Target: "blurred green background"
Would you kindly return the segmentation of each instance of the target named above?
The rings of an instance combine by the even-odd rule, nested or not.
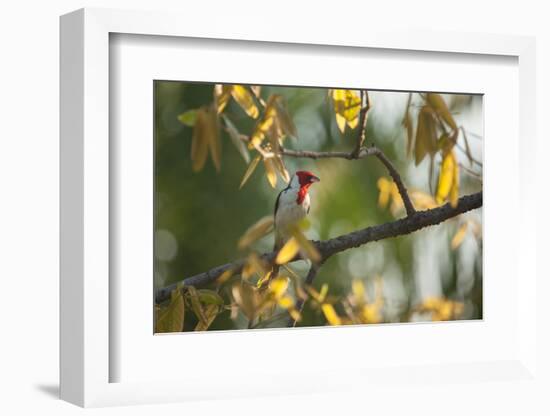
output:
[[[246,255],[237,249],[237,242],[249,226],[262,217],[272,214],[277,193],[287,185],[279,178],[276,190],[269,185],[261,163],[243,189],[238,187],[248,166],[231,142],[226,132],[221,131],[222,153],[221,172],[217,173],[210,157],[201,172],[192,172],[190,152],[193,129],[182,124],[177,117],[184,112],[212,103],[214,84],[155,81],[155,265],[154,286],[159,288]],[[451,241],[459,226],[459,219],[452,219],[443,224],[410,235],[369,244],[331,257],[322,268],[314,284],[318,289],[323,283],[328,283],[330,296],[344,296],[350,292],[353,278],[363,280],[370,298],[374,298],[374,282],[377,275],[383,279],[384,322],[394,322],[430,319],[420,313],[411,315],[411,308],[429,297],[454,299],[464,304],[463,320],[482,318],[482,241],[469,232],[457,250],[451,249]],[[352,162],[342,159],[309,160],[287,158],[283,161],[291,175],[297,170],[309,170],[321,177],[321,182],[311,188],[312,207],[309,217],[312,226],[306,233],[310,239],[327,239],[362,228],[395,220],[390,210],[378,207],[378,178],[389,176],[382,164],[375,157]],[[298,139],[285,141],[285,147],[304,150],[352,150],[357,132],[348,128],[343,136],[338,129],[327,88],[263,87],[261,93],[264,98],[273,93],[283,95],[298,132]],[[430,182],[428,157],[418,167],[406,152],[406,132],[401,123],[409,94],[404,92],[369,91],[372,103],[367,126],[367,144],[377,145],[395,165],[409,189],[432,193],[437,176]],[[474,157],[482,161],[482,96],[443,95],[454,117],[468,131],[469,146]],[[225,111],[240,132],[250,134],[256,123],[232,99]],[[230,319],[230,311],[225,311],[216,318],[210,329],[229,329],[246,327],[243,318]],[[481,190],[481,180],[461,171],[460,196]],[[301,325],[326,325],[321,312],[306,306]],[[271,251],[274,237],[270,235],[259,242],[256,247],[259,252]],[[293,264],[294,270],[304,278],[308,268],[304,260]],[[481,209],[464,215],[481,225]],[[459,162],[469,167],[466,157],[458,151]],[[413,93],[412,109],[418,106]],[[229,299],[229,294],[222,291],[223,296]]]

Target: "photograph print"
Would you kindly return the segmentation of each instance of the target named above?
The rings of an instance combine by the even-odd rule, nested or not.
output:
[[[363,90],[345,86],[326,88],[192,82],[154,80],[154,302],[154,333],[169,333],[403,323],[478,320],[483,318],[483,249],[482,228],[483,140],[483,95],[447,92]]]

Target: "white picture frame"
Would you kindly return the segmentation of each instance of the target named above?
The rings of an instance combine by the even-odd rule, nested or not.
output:
[[[453,33],[399,32],[373,28],[367,33],[357,33],[354,28],[338,34],[313,27],[306,32],[291,28],[282,32],[268,22],[250,29],[246,36],[235,34],[230,22],[222,19],[207,27],[201,19],[185,19],[177,14],[97,9],[83,9],[61,17],[61,356],[61,398],[81,406],[100,406],[178,401],[219,397],[246,397],[255,395],[324,392],[368,386],[372,392],[398,380],[400,384],[447,382],[451,379],[480,386],[484,380],[538,383],[536,357],[536,250],[535,219],[529,207],[534,205],[535,185],[525,168],[535,163],[535,43],[533,38],[499,35]],[[305,368],[300,379],[289,378],[286,372],[265,371],[266,383],[236,382],[232,385],[215,381],[206,373],[201,377],[199,372],[177,380],[113,381],[111,369],[121,357],[111,348],[110,331],[111,313],[115,308],[109,277],[114,261],[109,250],[112,223],[110,201],[113,197],[110,174],[117,169],[109,148],[110,126],[110,38],[112,34],[159,36],[163,39],[186,38],[277,43],[283,51],[286,45],[297,44],[306,48],[330,45],[332,50],[371,49],[418,53],[431,52],[441,55],[467,54],[472,61],[478,56],[506,56],[517,60],[519,90],[517,108],[517,146],[509,156],[517,158],[518,188],[513,191],[518,199],[512,209],[522,216],[517,231],[517,269],[510,271],[517,277],[510,283],[519,285],[514,297],[513,319],[522,324],[514,327],[511,338],[517,345],[503,347],[495,360],[481,359],[461,362],[420,360],[400,368],[384,365],[378,368],[371,363],[364,368],[332,367],[320,374]],[[321,343],[326,333],[321,328],[298,332],[304,341],[316,339]],[[391,332],[397,341],[400,334],[410,333],[412,327],[394,326]],[[272,341],[284,336],[281,330],[267,335]],[[339,337],[347,337],[354,328],[339,330]],[[209,336],[212,340],[230,336],[222,333]],[[329,383],[322,375],[345,381]],[[254,333],[248,333],[248,341],[253,342]],[[498,168],[488,155],[489,165]],[[517,278],[520,269],[523,277]]]

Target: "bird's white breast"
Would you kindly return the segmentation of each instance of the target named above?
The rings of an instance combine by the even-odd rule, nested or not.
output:
[[[275,227],[279,230],[285,230],[289,226],[298,222],[306,216],[310,206],[310,199],[309,194],[306,194],[302,204],[297,204],[298,193],[298,189],[290,188],[281,193],[281,194],[277,211],[275,218]]]

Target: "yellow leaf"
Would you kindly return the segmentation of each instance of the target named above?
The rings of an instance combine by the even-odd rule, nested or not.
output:
[[[277,301],[278,305],[285,309],[289,309],[293,307],[294,305],[294,303],[291,297],[289,296],[284,296]]]
[[[259,111],[257,107],[251,94],[245,86],[241,85],[234,85],[231,91],[231,95],[244,111],[251,117],[255,119],[259,116]]]
[[[241,273],[241,275],[242,279],[247,280],[254,275],[255,271],[252,265],[248,262],[246,262],[243,267]]]
[[[183,331],[183,327],[185,312],[185,307],[181,288],[178,287],[171,292],[171,299],[169,305],[164,309],[160,311],[156,324],[155,332],[161,333],[168,332],[176,332]]]
[[[294,301],[290,296],[286,295],[278,299],[277,303],[279,306],[287,311],[294,321],[300,321],[301,317],[300,313],[296,308]]]
[[[245,316],[250,320],[254,319],[259,312],[260,305],[261,299],[258,290],[247,284],[235,284],[232,288],[232,294],[235,301]]]
[[[451,246],[453,250],[456,250],[460,245],[463,241],[466,235],[468,228],[468,222],[464,222],[458,229],[453,238],[451,242]]]
[[[250,149],[254,148],[258,146],[262,143],[265,138],[267,133],[272,127],[276,120],[277,114],[274,105],[275,96],[271,96],[267,103],[266,108],[264,114],[262,118],[257,124],[255,129],[251,137],[248,145]]]
[[[451,187],[449,199],[450,199],[451,206],[456,207],[458,203],[459,195],[459,189],[460,175],[459,166],[455,159],[454,170],[454,172],[452,185]]]
[[[455,130],[449,133],[443,133],[439,139],[437,144],[439,149],[441,150],[442,154],[446,154],[452,150],[456,143],[458,138],[458,130]]]
[[[339,130],[344,133],[346,124],[352,129],[358,125],[361,106],[361,99],[359,93],[353,90],[345,90],[333,89],[331,93],[333,101],[334,109],[336,116],[336,120]]]
[[[277,181],[277,175],[274,164],[272,158],[266,158],[268,159],[264,159],[264,165],[266,173],[266,176],[270,185],[274,188],[276,187]]]
[[[284,181],[288,184],[290,181],[290,176],[285,166],[284,165],[282,158],[278,155],[277,155],[272,158],[275,166],[279,174]]]
[[[357,301],[364,301],[365,297],[365,289],[364,285],[362,281],[355,278],[352,282],[352,292],[355,297]]]
[[[321,255],[314,244],[310,241],[309,241],[298,227],[292,227],[291,231],[293,236],[297,241],[300,246],[301,250],[312,262],[317,263],[322,259]]]
[[[233,86],[231,85],[216,84],[214,88],[214,97],[216,104],[216,109],[218,114],[222,113],[226,106],[231,96]]]
[[[285,244],[281,249],[277,255],[275,262],[278,264],[284,264],[288,262],[294,258],[298,253],[300,249],[300,246],[296,238],[292,237]]]
[[[328,284],[326,283],[324,283],[321,288],[320,292],[317,299],[316,299],[319,303],[323,303],[325,300],[328,293]]]
[[[415,164],[418,165],[424,158],[428,154],[433,155],[437,149],[437,142],[435,121],[433,115],[433,110],[425,104],[420,111],[418,117],[417,129],[415,143]]]
[[[400,212],[404,210],[404,204],[401,195],[397,186],[390,178],[380,177],[377,183],[379,192],[378,204],[380,208],[385,208],[391,200],[390,211],[395,217]],[[427,209],[436,207],[437,205],[431,196],[415,190],[409,190],[409,195],[415,207]]]
[[[460,302],[456,302],[448,299],[432,297],[427,297],[420,306],[415,309],[421,312],[430,312],[432,316],[432,321],[441,321],[455,319],[459,318],[464,309],[464,304]]]
[[[208,329],[216,317],[219,311],[219,306],[215,304],[208,304],[204,310],[205,322],[199,321],[195,328],[195,331],[204,331]]]
[[[294,321],[298,322],[301,320],[301,316],[300,312],[296,309],[288,309],[288,311],[291,317]]]
[[[337,113],[336,115],[336,119],[337,125],[339,129],[342,134],[344,133],[346,124],[346,120],[345,117],[340,114]]]
[[[381,318],[380,315],[378,305],[374,304],[370,304],[368,305],[364,305],[361,311],[361,314],[362,322],[367,324],[372,323],[377,323],[381,322]]]
[[[387,206],[390,198],[392,183],[393,182],[384,177],[380,177],[377,182],[377,184],[379,191],[378,206],[383,209]]]
[[[477,221],[469,218],[468,223],[471,228],[473,233],[476,238],[481,239],[482,235],[482,229],[481,224]]]
[[[325,316],[325,317],[330,325],[341,325],[342,322],[340,318],[331,304],[325,303],[322,306],[322,310]]]
[[[261,276],[265,276],[268,272],[268,266],[266,262],[261,259],[259,255],[255,252],[251,252],[247,259],[247,263],[249,270],[250,275],[244,276],[244,272],[242,277],[249,278],[252,274],[256,273]]]
[[[261,156],[257,155],[250,163],[246,171],[240,184],[239,189],[241,189],[248,180],[256,168],[261,159]]]
[[[274,118],[272,123],[266,135],[269,140],[269,145],[266,147],[276,154],[279,152],[281,142],[284,135],[279,125],[277,118]]]
[[[429,209],[436,208],[438,205],[434,198],[432,196],[421,191],[414,190],[410,192],[410,196],[413,202],[413,205],[418,209],[424,210]]]
[[[446,124],[454,130],[456,130],[457,126],[444,100],[440,94],[432,93],[428,93],[426,97],[429,104],[438,115],[444,120]]]
[[[208,135],[209,133],[209,118],[206,109],[202,108],[196,111],[197,113],[193,132],[191,150],[192,170],[196,172],[202,170],[206,161],[208,153],[209,139]]]
[[[274,104],[276,110],[278,121],[280,125],[283,132],[287,135],[292,137],[297,138],[297,131],[293,121],[289,114],[286,106],[282,98],[283,97],[278,97]]]
[[[218,116],[214,110],[207,110],[208,122],[207,130],[208,134],[207,135],[210,151],[210,153],[216,169],[219,172],[221,169],[221,144],[219,135],[218,120]]]
[[[320,293],[316,291],[313,287],[308,285],[308,286],[305,287],[306,290],[312,298],[316,300],[317,302],[322,303],[320,300],[321,298]],[[307,297],[303,299],[305,299],[308,297],[306,296]],[[328,285],[327,288],[328,290]]]
[[[220,275],[216,281],[218,284],[222,284],[224,283],[232,277],[234,273],[234,270],[232,269],[227,269]]]
[[[440,171],[438,185],[436,195],[436,201],[440,204],[447,199],[452,190],[456,185],[456,180],[455,176],[457,173],[457,162],[455,157],[454,152],[450,151],[444,156]]]
[[[271,294],[275,297],[273,298],[278,299],[282,297],[285,293],[288,287],[288,278],[284,277],[278,277],[274,279],[273,279],[269,285],[269,287]]]
[[[243,249],[247,247],[259,239],[263,237],[269,233],[272,229],[274,223],[273,216],[265,216],[259,220],[254,224],[246,230],[245,234],[241,237],[238,243],[238,248]]]

